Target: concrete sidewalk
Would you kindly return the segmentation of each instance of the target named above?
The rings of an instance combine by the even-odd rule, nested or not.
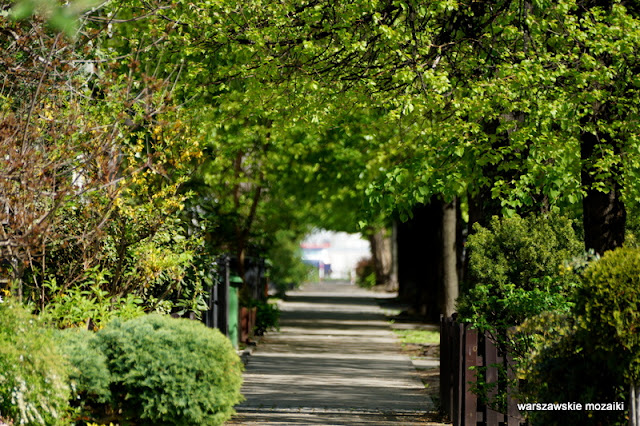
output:
[[[291,292],[287,301],[281,303],[281,331],[268,333],[250,357],[244,377],[243,395],[248,399],[237,408],[238,415],[227,424],[241,425],[438,425],[429,421],[434,406],[408,357],[400,354],[398,342],[375,299],[386,295],[366,291],[345,283],[308,284],[301,291]]]

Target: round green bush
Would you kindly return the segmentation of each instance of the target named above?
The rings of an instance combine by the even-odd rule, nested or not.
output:
[[[82,417],[92,417],[98,413],[99,417],[108,407],[111,400],[111,375],[107,366],[107,359],[97,346],[97,338],[96,334],[85,329],[65,329],[56,332],[56,340],[60,350],[65,356],[71,365],[69,371],[69,378],[72,391],[72,400],[71,405],[79,409],[78,415]]]
[[[583,284],[576,303],[576,311],[583,319],[585,327],[589,330],[594,347],[608,354],[616,360],[615,364],[623,368],[628,379],[637,383],[640,378],[640,248],[619,248],[605,253],[599,261],[594,263],[585,271]]]
[[[509,218],[493,218],[488,229],[475,224],[475,233],[468,238],[469,264],[473,287],[464,293],[458,300],[458,311],[462,320],[470,323],[480,330],[507,329],[545,311],[561,309],[568,310],[567,296],[578,278],[563,267],[563,263],[583,253],[582,244],[574,232],[573,223],[570,219],[555,215],[522,217],[516,216]]]
[[[242,363],[228,340],[217,330],[208,328],[199,322],[151,314],[126,321],[115,320],[97,333],[98,345],[108,360],[108,367],[112,376],[111,388],[115,407],[122,412],[126,419],[135,420],[136,424],[162,425],[221,425],[234,414],[233,406],[241,401]]]
[[[476,329],[491,335],[501,353],[510,355],[515,364],[501,363],[498,368],[498,383],[495,395],[491,396],[487,390],[491,388],[484,380],[484,370],[478,368],[475,392],[488,404],[499,411],[506,413],[507,389],[517,384],[515,379],[509,379],[509,372],[517,375],[533,346],[533,340],[531,334],[514,328],[527,320],[546,312],[567,313],[573,305],[571,297],[579,283],[579,277],[563,266],[565,262],[583,253],[582,245],[575,234],[572,221],[567,218],[555,215],[526,217],[493,218],[488,229],[476,225],[474,234],[468,238],[470,272],[473,287],[466,291],[458,300],[459,319],[470,324]]]
[[[582,283],[575,296],[575,305],[568,315],[551,317],[549,321],[541,316],[531,329],[539,336],[535,350],[530,355],[526,364],[524,393],[529,401],[546,402],[566,401],[587,402],[626,402],[629,383],[638,383],[640,374],[640,248],[619,248],[613,251],[606,252],[600,260],[590,263],[582,277]],[[531,413],[531,424],[550,425],[574,424],[595,425],[627,425],[626,412],[622,411],[540,412]]]
[[[16,424],[25,425],[48,425],[69,424],[65,419],[69,410],[70,389],[68,385],[67,364],[56,348],[51,330],[44,327],[22,306],[8,301],[0,302],[0,419],[11,420]]]

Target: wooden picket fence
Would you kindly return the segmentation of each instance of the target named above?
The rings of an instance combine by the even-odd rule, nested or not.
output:
[[[483,367],[486,383],[498,383],[498,370],[495,365],[510,363],[509,357],[500,354],[491,338],[486,334],[481,334],[471,328],[466,324],[456,322],[454,317],[441,317],[440,330],[440,392],[442,408],[449,416],[454,426],[522,426],[527,424],[518,410],[516,400],[508,397],[507,413],[501,413],[492,409],[481,403],[471,389],[476,380],[476,372],[469,369],[473,367]],[[511,369],[506,369],[512,374]]]

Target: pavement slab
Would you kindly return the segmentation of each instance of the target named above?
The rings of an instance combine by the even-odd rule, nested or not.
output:
[[[433,421],[435,406],[418,375],[409,357],[401,353],[399,343],[377,301],[381,298],[394,296],[366,291],[344,282],[306,284],[301,290],[289,293],[286,301],[279,302],[282,313],[280,331],[268,333],[249,357],[242,390],[247,401],[236,407],[238,413],[227,425],[441,425]]]

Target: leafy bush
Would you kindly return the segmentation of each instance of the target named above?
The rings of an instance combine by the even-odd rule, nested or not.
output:
[[[578,294],[576,312],[584,318],[584,324],[590,332],[596,349],[607,353],[616,360],[614,364],[625,371],[625,375],[630,382],[637,382],[640,378],[640,249],[626,248],[619,248],[613,251],[606,252],[603,257],[588,268],[584,275],[584,284]]]
[[[570,306],[567,296],[579,279],[563,263],[583,253],[582,245],[574,233],[572,221],[565,217],[551,216],[522,218],[518,216],[500,219],[494,216],[488,230],[476,224],[475,233],[468,238],[470,274],[475,285],[458,300],[458,309],[461,319],[472,324],[481,331],[506,330],[521,323],[526,319],[548,310],[567,310]]]
[[[77,408],[79,416],[91,416],[97,413],[107,410],[111,399],[110,387],[112,379],[107,366],[107,357],[97,348],[97,338],[96,334],[85,329],[68,329],[63,331],[58,331],[56,338],[60,350],[70,363],[69,376],[72,392],[72,397],[71,405]]]
[[[588,402],[606,403],[625,400],[624,377],[619,368],[612,368],[617,359],[596,348],[589,331],[581,324],[581,320],[570,315],[562,315],[548,313],[526,322],[522,330],[536,337],[534,349],[521,364],[523,381],[520,382],[520,400],[524,402]],[[531,425],[556,425],[561,426],[573,424],[588,425],[626,425],[625,411],[594,411],[581,410],[577,411],[534,411],[527,413]]]
[[[276,303],[270,303],[267,301],[252,301],[251,306],[257,307],[256,317],[255,334],[258,335],[262,335],[267,331],[274,329],[279,330],[280,311]]]
[[[538,318],[524,326],[537,334],[536,348],[525,367],[527,385],[524,390],[529,400],[550,401],[624,402],[629,383],[637,383],[640,378],[640,313],[640,248],[620,248],[606,253],[602,258],[588,266],[584,273],[582,285],[576,295],[576,303],[570,315]],[[571,417],[565,413],[533,413],[532,420],[537,424],[558,424],[567,423],[621,425],[626,424],[624,411],[592,412],[575,413]]]
[[[56,294],[41,312],[41,316],[46,322],[60,328],[93,326],[91,328],[100,329],[113,318],[130,319],[144,314],[142,300],[131,293],[124,297],[111,298],[106,290],[102,289],[106,282],[100,279],[90,285],[78,285],[64,290],[57,284],[56,279],[52,279],[46,281],[44,285],[49,291]],[[101,270],[98,275],[104,277],[105,273]]]
[[[570,296],[580,281],[571,268],[565,266],[565,261],[583,253],[581,242],[576,238],[570,219],[551,215],[540,217],[492,218],[489,230],[476,225],[475,232],[468,240],[470,272],[474,286],[457,300],[460,319],[482,332],[489,332],[501,353],[507,353],[515,360],[515,366],[509,366],[506,361],[498,366],[498,384],[485,384],[483,377],[484,370],[479,367],[476,371],[477,381],[475,390],[485,403],[502,412],[506,409],[506,389],[516,383],[508,383],[508,369],[519,369],[531,350],[534,342],[531,334],[522,330],[514,332],[514,328],[528,319],[549,311],[567,313],[573,305]],[[487,396],[490,389],[498,391],[492,399]]]
[[[112,376],[112,391],[114,403],[126,419],[136,419],[136,424],[197,425],[221,425],[234,413],[233,406],[243,399],[240,393],[242,364],[228,340],[217,330],[208,328],[199,322],[151,314],[124,322],[115,320],[97,333],[97,344],[108,360],[107,364]]]
[[[356,284],[363,288],[371,288],[376,285],[376,281],[375,270],[372,258],[364,258],[359,261],[356,265],[355,271],[356,273]]]
[[[13,420],[16,424],[27,425],[51,425],[66,424],[64,418],[68,414],[70,393],[67,381],[67,365],[55,347],[51,331],[41,326],[35,318],[22,307],[10,301],[0,302],[0,418]]]

